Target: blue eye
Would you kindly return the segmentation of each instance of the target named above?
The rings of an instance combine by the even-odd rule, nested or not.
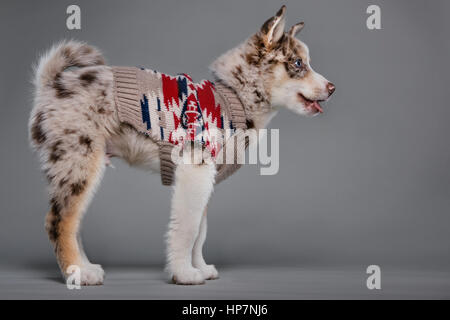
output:
[[[294,63],[295,67],[300,68],[302,68],[303,64],[301,59],[297,59]]]

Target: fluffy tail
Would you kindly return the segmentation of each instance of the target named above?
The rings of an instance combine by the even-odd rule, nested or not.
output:
[[[104,59],[100,51],[96,48],[81,42],[71,40],[69,41],[63,41],[55,45],[41,57],[35,70],[34,84],[38,90],[45,86],[51,86],[62,71],[70,67],[84,67],[98,65],[104,65],[105,63]]]

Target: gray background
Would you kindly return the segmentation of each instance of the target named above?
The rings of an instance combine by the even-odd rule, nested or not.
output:
[[[269,126],[280,129],[280,172],[274,176],[260,176],[258,166],[248,166],[216,188],[210,204],[208,237],[205,251],[207,260],[220,266],[293,267],[294,278],[304,270],[295,268],[350,270],[347,276],[364,288],[365,268],[370,264],[377,264],[386,270],[398,270],[398,275],[419,269],[431,277],[450,266],[450,171],[448,85],[450,44],[447,17],[450,7],[449,1],[361,1],[341,0],[263,1],[259,0],[233,1],[4,1],[0,2],[0,113],[1,169],[0,202],[0,265],[7,269],[40,270],[49,267],[53,276],[57,275],[53,253],[43,226],[48,206],[45,180],[39,169],[37,156],[29,150],[27,138],[27,122],[32,103],[31,64],[55,41],[66,38],[84,40],[101,48],[110,64],[147,66],[168,73],[187,72],[197,79],[210,77],[207,67],[214,58],[244,40],[258,29],[284,2],[288,7],[288,26],[302,20],[307,24],[299,37],[309,45],[314,68],[336,84],[337,91],[326,107],[325,114],[310,120],[282,110]],[[164,260],[164,235],[169,217],[170,189],[161,185],[159,176],[130,168],[119,160],[114,160],[115,170],[109,168],[85,218],[83,231],[85,246],[91,260],[110,268],[117,266],[156,266],[157,278],[164,278],[161,270]],[[382,12],[382,30],[370,31],[365,27],[366,9],[369,4],[380,4]],[[82,31],[66,30],[66,7],[73,3],[80,5],[82,12]],[[436,282],[442,296],[450,296],[448,276]],[[285,297],[297,297],[303,285],[283,291]],[[400,290],[408,291],[409,278],[404,278]],[[10,277],[9,298],[14,296],[14,281]],[[326,297],[330,287],[322,286],[323,295],[313,297]],[[238,271],[226,273],[231,280]]]

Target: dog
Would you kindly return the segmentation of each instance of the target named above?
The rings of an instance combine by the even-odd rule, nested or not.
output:
[[[116,108],[117,101],[114,96],[114,76],[112,67],[106,65],[100,50],[86,44],[72,40],[60,42],[41,57],[35,69],[34,83],[35,87],[34,104],[29,121],[30,144],[39,154],[43,170],[49,182],[50,206],[45,225],[63,276],[68,277],[68,267],[75,265],[81,269],[81,285],[101,285],[104,280],[104,271],[100,265],[91,263],[84,252],[79,234],[82,217],[99,183],[111,156],[120,157],[133,166],[157,172],[161,170],[158,144],[153,139],[120,120]],[[256,131],[264,128],[280,108],[286,108],[300,115],[311,116],[324,112],[320,102],[328,99],[335,90],[335,86],[311,67],[308,47],[295,37],[305,24],[301,21],[285,31],[286,6],[283,6],[276,14],[266,21],[258,31],[238,46],[218,57],[210,67],[214,77],[235,92],[244,108],[247,127]],[[202,253],[202,247],[206,237],[207,223],[207,204],[214,187],[217,168],[214,163],[204,162],[196,165],[179,163],[175,169],[170,219],[167,236],[167,271],[175,284],[190,285],[203,284],[206,280],[219,278],[216,266],[205,263]],[[190,187],[195,181],[195,188]]]

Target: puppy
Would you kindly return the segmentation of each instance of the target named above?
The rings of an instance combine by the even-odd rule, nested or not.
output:
[[[57,260],[63,275],[67,278],[69,266],[75,265],[81,269],[81,285],[98,285],[103,283],[104,271],[100,265],[91,263],[84,253],[79,235],[82,217],[109,161],[110,156],[120,157],[132,165],[160,173],[162,166],[160,142],[151,134],[145,134],[122,119],[117,111],[118,103],[114,68],[106,65],[100,52],[95,48],[76,41],[69,41],[57,44],[41,58],[36,68],[34,105],[29,122],[30,139],[32,147],[39,153],[43,171],[48,179],[50,194],[50,210],[46,217],[46,230],[55,250]],[[287,108],[301,115],[310,116],[323,112],[320,102],[329,98],[335,89],[334,85],[312,69],[307,45],[294,37],[303,27],[303,22],[298,23],[285,32],[285,5],[276,14],[265,22],[259,31],[237,47],[227,52],[215,60],[210,68],[215,77],[215,81],[219,82],[237,97],[245,115],[245,129],[256,130],[264,128],[280,107]],[[170,220],[167,236],[167,270],[176,284],[203,284],[205,280],[218,278],[218,272],[214,266],[206,263],[202,255],[202,247],[206,237],[207,223],[207,204],[215,184],[218,167],[213,161],[206,161],[199,164],[177,163],[173,169],[173,195]],[[198,87],[181,76],[176,81],[186,81],[199,100]],[[211,93],[217,93],[213,87]]]

